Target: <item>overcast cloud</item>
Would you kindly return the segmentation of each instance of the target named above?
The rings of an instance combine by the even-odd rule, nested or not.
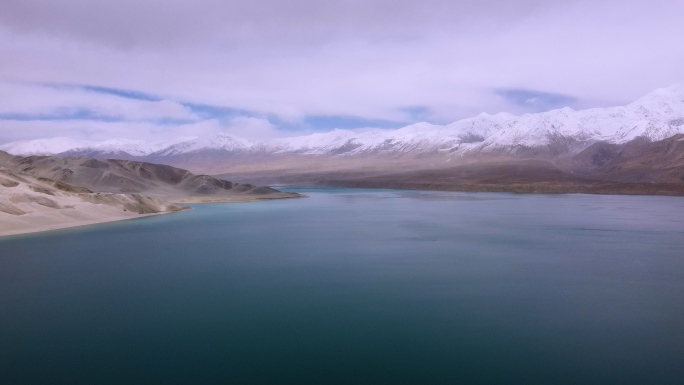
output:
[[[496,0],[462,1],[357,0],[335,1],[305,0],[234,1],[218,0],[174,1],[4,0],[0,6],[0,137],[0,142],[45,137],[159,139],[224,131],[258,139],[326,129],[310,122],[358,122],[359,127],[374,123],[384,127],[399,126],[421,120],[443,123],[484,112],[531,112],[566,106],[577,108],[624,104],[660,87],[684,81],[684,6],[680,0],[660,1],[615,0],[573,1]]]

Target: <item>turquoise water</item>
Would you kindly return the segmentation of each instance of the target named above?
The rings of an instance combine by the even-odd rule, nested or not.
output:
[[[300,190],[311,198],[268,202],[196,205],[192,211],[125,222],[0,239],[0,384],[186,384],[214,383],[257,384],[676,384],[684,377],[684,199],[673,197],[490,194],[338,189]]]

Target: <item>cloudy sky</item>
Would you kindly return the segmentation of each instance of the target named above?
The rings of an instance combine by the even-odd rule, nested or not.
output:
[[[150,140],[224,132],[259,139],[341,128],[393,128],[420,121],[445,123],[484,112],[528,113],[567,106],[579,108],[625,104],[657,88],[684,81],[684,5],[681,0],[577,0],[336,0],[242,0],[2,0],[0,14],[0,143],[46,137],[68,137],[87,140],[117,138]]]

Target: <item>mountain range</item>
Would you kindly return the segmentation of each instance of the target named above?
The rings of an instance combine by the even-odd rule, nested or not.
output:
[[[397,129],[341,130],[255,142],[226,134],[152,142],[113,140],[95,143],[59,138],[10,143],[0,147],[9,153],[25,155],[58,155],[62,157],[160,163],[184,168],[199,174],[210,174],[233,181],[266,184],[312,184],[491,191],[574,192],[599,192],[684,194],[684,85],[679,84],[656,90],[628,105],[576,111],[568,108],[517,116],[504,113],[493,115],[484,114],[445,125],[418,123]]]
[[[684,132],[684,84],[677,84],[666,88],[659,89],[625,106],[598,108],[577,111],[565,108],[539,113],[516,116],[506,113],[493,115],[483,114],[446,125],[419,123],[393,130],[381,129],[363,131],[335,129],[329,132],[254,142],[227,134],[219,134],[195,138],[182,138],[153,142],[126,140],[109,140],[101,142],[89,142],[62,138],[42,139],[4,144],[0,149],[16,155],[52,155],[87,156],[103,158],[133,159],[173,164],[205,159],[217,160],[239,156],[292,155],[352,156],[367,155],[395,156],[416,155],[463,155],[482,152],[555,157],[577,153],[597,142],[620,144],[639,138],[656,141]]]

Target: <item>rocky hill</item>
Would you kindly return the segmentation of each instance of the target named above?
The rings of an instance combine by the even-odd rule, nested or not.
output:
[[[297,195],[282,192],[268,187],[260,187],[249,184],[234,183],[206,175],[197,175],[186,170],[170,166],[136,161],[79,157],[43,156],[13,157],[5,156],[4,165],[21,173],[34,177],[86,188],[96,192],[144,194],[168,199],[201,200],[206,198],[234,200],[274,199],[291,197]]]
[[[285,193],[269,188],[231,182],[204,175],[195,175],[186,170],[163,165],[119,160],[101,160],[90,158],[67,158],[52,156],[19,157],[0,151],[0,236],[39,231],[133,218],[148,215],[174,212],[188,208],[176,202],[229,202],[300,197],[298,194]]]

